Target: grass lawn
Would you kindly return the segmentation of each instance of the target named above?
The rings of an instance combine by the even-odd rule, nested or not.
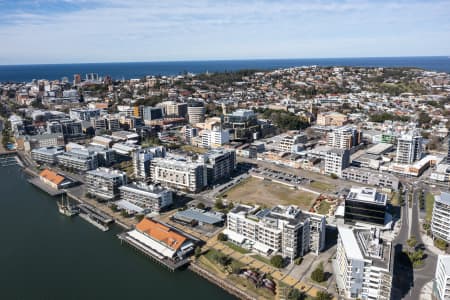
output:
[[[257,254],[253,255],[251,255],[251,257],[264,263],[270,266],[272,266],[270,262],[270,259],[269,259]]]
[[[433,207],[434,205],[434,196],[429,191],[427,194],[426,192],[425,199],[426,217],[426,221],[431,221]]]
[[[241,253],[242,254],[246,254],[251,252],[250,250],[243,248],[231,242],[227,241],[223,243],[225,244],[230,248],[237,252]]]
[[[333,191],[335,188],[335,186],[331,184],[326,183],[318,181],[314,181],[309,185],[313,188],[321,192]]]
[[[249,291],[253,294],[257,295],[265,299],[275,299],[275,295],[272,292],[265,288],[261,287],[262,288],[257,288],[253,282],[245,278],[235,275],[229,275],[228,279],[244,289],[244,290]]]
[[[267,207],[272,207],[279,204],[288,205],[290,204],[299,206],[302,210],[309,210],[317,196],[311,193],[291,188],[287,186],[269,181],[251,177],[247,180],[234,187],[221,195],[223,197],[231,201],[249,204],[258,204]]]
[[[206,152],[208,150],[206,149],[197,147],[190,145],[184,145],[180,147],[182,148],[181,149],[185,151],[197,153],[202,154]]]
[[[326,201],[321,201],[319,206],[318,209],[317,213],[324,215],[327,215],[331,207],[331,204]]]

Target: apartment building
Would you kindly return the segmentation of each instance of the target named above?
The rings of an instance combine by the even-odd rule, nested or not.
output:
[[[139,207],[143,210],[144,213],[148,213],[153,212],[158,213],[165,208],[171,205],[173,202],[172,192],[160,186],[156,185],[148,185],[144,183],[130,183],[132,184],[124,185],[119,187],[121,199]]]
[[[345,125],[348,121],[348,117],[346,115],[336,112],[320,112],[322,113],[318,113],[317,118],[316,124],[322,126],[341,126]]]
[[[201,132],[202,136],[202,147],[205,148],[217,148],[229,143],[230,139],[229,131],[228,130],[224,130],[219,126],[215,126],[210,130],[204,130]]]
[[[216,149],[210,150],[203,155],[203,159],[206,165],[207,171],[207,180],[208,184],[212,184],[222,179],[229,178],[232,174],[236,167],[236,152],[233,150],[226,150],[228,149]]]
[[[152,158],[150,166],[150,174],[152,182],[161,184],[161,185],[194,192],[198,192],[207,186],[207,170],[206,165],[202,162],[192,162],[180,157],[170,156],[172,157],[160,158]]]
[[[413,131],[408,134],[404,134],[397,138],[397,143],[396,158],[396,162],[400,164],[411,164],[416,161],[422,159],[423,148],[422,141],[422,137],[418,131]]]
[[[431,232],[434,238],[438,238],[450,242],[450,193],[443,192],[439,195],[435,195],[435,199],[433,208],[431,224]]]
[[[65,152],[64,151],[63,147],[44,147],[42,148],[34,149],[31,151],[31,155],[32,159],[39,163],[43,163],[47,164],[52,165],[57,163],[57,156],[62,154]]]
[[[92,195],[100,199],[109,201],[117,198],[120,194],[119,187],[123,185],[127,184],[127,177],[125,173],[120,171],[106,168],[97,168],[99,169],[88,171],[86,174],[86,182],[87,192]]]
[[[28,152],[34,149],[47,147],[58,146],[64,146],[65,144],[64,138],[63,134],[59,133],[50,134],[46,134],[36,135],[31,135],[20,136],[16,139],[17,145],[18,150],[24,150]]]
[[[149,179],[150,175],[150,162],[153,157],[165,157],[165,148],[162,146],[159,147],[139,149],[134,152],[132,156],[134,173],[135,178],[143,180]]]
[[[450,299],[450,255],[439,255],[438,257],[433,285],[433,293],[437,300],[446,300]]]
[[[342,149],[350,149],[360,144],[362,139],[362,133],[354,127],[350,126],[343,126],[334,129],[328,133],[327,138],[327,145],[331,147]]]
[[[303,144],[307,142],[307,136],[304,134],[298,134],[294,135],[288,135],[282,138],[278,145],[276,147],[277,150],[283,152],[294,152],[294,145],[301,144]]]
[[[336,277],[336,281],[339,294],[345,298],[358,299],[391,300],[392,277],[393,271],[393,259],[394,253],[391,243],[380,238],[380,231],[376,229],[352,229],[345,227],[338,227],[338,239],[336,257],[333,261],[333,272]]]
[[[57,156],[57,160],[59,165],[66,168],[71,169],[82,172],[84,172],[98,168],[98,158],[96,152],[85,149],[71,149],[73,150],[64,153]]]
[[[242,246],[265,255],[279,254],[290,259],[293,261],[296,257],[305,255],[309,251],[313,252],[317,254],[325,248],[325,231],[326,221],[324,216],[318,214],[301,211],[297,206],[276,206],[271,209],[261,209],[257,206],[238,205],[229,212],[227,216],[227,228],[225,231],[229,240]]]
[[[75,109],[70,109],[69,113],[70,119],[76,120],[89,121],[93,118],[100,117],[101,113],[101,110],[99,109],[86,109],[79,108]]]
[[[162,107],[165,116],[171,118],[180,117],[185,118],[187,114],[188,107],[188,103],[178,103],[174,101],[165,101],[160,103],[159,102],[158,106]]]
[[[332,148],[326,150],[324,161],[325,161],[324,172],[327,175],[331,175],[333,174],[339,177],[342,177],[342,171],[350,165],[350,154],[349,150],[336,148]]]
[[[363,187],[355,187],[350,189],[350,191],[345,200],[345,209],[344,220],[346,224],[358,224],[363,223],[383,227],[386,223],[386,211],[388,195],[378,192],[375,188]]]

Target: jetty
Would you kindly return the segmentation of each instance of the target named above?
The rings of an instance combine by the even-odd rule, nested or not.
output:
[[[78,205],[79,211],[79,216],[99,229],[103,231],[105,231],[109,230],[109,226],[108,225],[114,221],[111,217],[106,214],[98,209],[88,204],[84,203]]]

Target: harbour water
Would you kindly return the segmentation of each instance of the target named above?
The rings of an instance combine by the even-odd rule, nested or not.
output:
[[[450,57],[446,56],[433,56],[431,57],[381,57],[359,58],[331,58],[297,59],[275,59],[241,60],[199,61],[148,62],[102,63],[62,64],[32,65],[0,65],[0,82],[28,82],[34,79],[46,79],[53,80],[65,77],[72,81],[74,74],[80,74],[83,76],[87,73],[97,73],[101,76],[109,75],[114,79],[120,79],[141,78],[147,75],[177,75],[186,72],[198,73],[213,72],[234,71],[244,69],[252,69],[265,70],[298,66],[309,66],[313,65],[324,66],[351,66],[374,67],[415,67],[433,71],[446,72],[450,72]]]
[[[235,299],[224,291],[187,270],[173,273],[154,263],[141,254],[126,246],[122,246],[116,236],[121,229],[117,227],[106,233],[99,230],[85,221],[77,217],[70,218],[58,213],[56,200],[28,183],[25,176],[18,166],[0,167],[0,234],[1,238],[0,257],[0,299],[183,299],[213,299],[218,300]]]

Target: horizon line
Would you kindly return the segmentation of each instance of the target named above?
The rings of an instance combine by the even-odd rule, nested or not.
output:
[[[316,57],[294,58],[240,58],[232,59],[234,58],[216,59],[196,59],[188,60],[184,59],[166,60],[133,61],[116,61],[94,62],[80,62],[46,63],[36,63],[14,64],[0,64],[0,67],[17,66],[34,66],[57,65],[74,65],[97,64],[118,64],[141,63],[169,63],[192,62],[216,62],[239,61],[249,61],[284,60],[307,60],[330,59],[367,59],[380,58],[384,59],[391,58],[427,58],[450,57],[450,56],[446,55],[409,55],[407,56],[366,56],[354,57],[350,56],[338,57]]]

